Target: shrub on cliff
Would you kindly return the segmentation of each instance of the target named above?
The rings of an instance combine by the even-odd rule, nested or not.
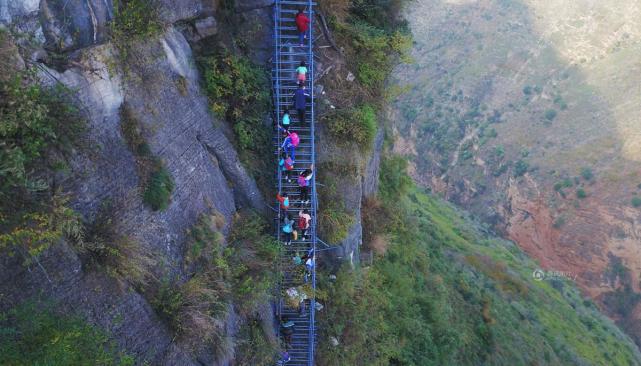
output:
[[[336,140],[343,143],[353,142],[362,150],[366,151],[370,149],[377,131],[377,127],[376,112],[371,105],[366,104],[359,107],[343,111],[338,112],[325,118],[329,131]]]
[[[84,122],[77,110],[67,101],[67,92],[63,87],[57,86],[51,89],[45,89],[35,84],[29,74],[20,74],[5,82],[0,83],[0,249],[6,249],[13,253],[21,254],[27,264],[64,235],[75,235],[81,227],[79,218],[67,205],[68,198],[51,188],[54,174],[63,174],[67,168],[66,160],[74,147],[78,147],[80,137],[84,129]]]
[[[256,113],[267,109],[269,102],[269,84],[265,73],[263,69],[251,63],[249,59],[225,53],[199,58],[199,64],[203,74],[203,87],[210,100],[211,108],[216,115],[233,123],[242,121],[251,116],[256,116]]]
[[[128,61],[134,41],[151,38],[160,32],[162,28],[159,18],[159,13],[157,4],[155,0],[114,0],[113,5],[114,12],[113,19],[110,24],[110,37],[113,43],[120,53],[121,61]]]
[[[400,29],[392,31],[384,30],[364,21],[357,21],[343,24],[339,28],[339,33],[352,48],[353,57],[350,58],[354,60],[358,80],[374,94],[377,95],[381,93],[384,82],[394,66],[394,55],[404,57],[406,52],[411,46],[411,37],[406,33]]]
[[[117,211],[111,202],[103,202],[95,218],[92,222],[85,224],[82,234],[73,243],[75,248],[82,258],[84,264],[90,267],[101,269],[118,281],[130,283],[138,289],[144,289],[154,278],[151,270],[157,264],[153,254],[146,250],[137,242],[129,237],[118,232]]]
[[[156,171],[152,173],[149,179],[144,192],[143,197],[144,202],[150,206],[154,210],[165,210],[169,205],[171,194],[175,186],[171,176],[164,166],[159,166]]]
[[[514,175],[515,177],[519,177],[523,175],[527,172],[529,168],[529,164],[525,161],[520,159],[515,163],[514,168]]]
[[[121,120],[121,132],[135,158],[136,164],[136,168],[142,190],[142,201],[155,211],[164,210],[169,206],[171,195],[175,187],[173,179],[160,158],[154,156],[147,142],[145,135],[149,133],[140,122],[126,102],[122,104],[119,111]]]
[[[265,69],[252,63],[248,58],[231,54],[227,50],[198,58],[198,63],[202,77],[202,87],[208,97],[211,109],[215,115],[226,120],[231,124],[237,140],[238,151],[242,162],[245,166],[257,180],[260,186],[266,186],[271,184],[263,173],[271,168],[270,151],[270,142],[271,130],[263,123],[265,116],[269,113],[270,101],[270,86]]]
[[[37,305],[33,303],[24,303],[2,314],[0,320],[0,364],[5,365],[112,365],[134,365],[134,359],[126,355],[118,355],[114,352],[115,346],[106,333],[88,324],[79,318],[62,315],[54,312],[50,306]]]
[[[201,217],[197,224],[191,228],[185,251],[188,270],[193,275],[185,281],[165,279],[149,291],[152,305],[161,318],[165,320],[181,341],[189,343],[191,348],[197,350],[203,347],[214,347],[217,356],[231,355],[234,349],[232,339],[226,334],[225,321],[232,303],[236,313],[251,322],[261,305],[268,304],[272,298],[272,292],[279,274],[274,271],[279,253],[280,245],[269,231],[267,223],[262,217],[255,213],[250,212],[236,215],[226,244],[221,233],[224,223],[219,214]],[[238,337],[239,347],[250,346],[254,344],[269,345],[269,337],[252,332]],[[244,349],[244,353],[250,354],[251,350]],[[248,345],[246,341],[254,342]]]

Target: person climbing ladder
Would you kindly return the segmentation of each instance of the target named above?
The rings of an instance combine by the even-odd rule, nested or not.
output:
[[[291,181],[290,176],[292,169],[293,171],[294,165],[294,161],[285,151],[281,151],[281,156],[279,162],[279,166],[281,170],[284,175],[286,181],[289,182]]]
[[[312,99],[310,95],[306,90],[304,82],[300,82],[298,85],[298,88],[294,93],[292,97],[293,99],[293,107],[297,110],[299,119],[299,123],[304,124],[305,122],[305,113],[308,99]]]
[[[297,67],[296,72],[297,81],[300,83],[301,82],[305,82],[306,80],[307,69],[305,61],[301,61],[300,65]]]
[[[300,47],[304,47],[304,41],[307,36],[307,32],[311,21],[305,14],[303,9],[299,9],[299,10],[295,17],[295,20],[299,34],[299,43]]]
[[[300,195],[301,205],[309,204],[309,190],[310,182],[312,178],[313,174],[313,164],[308,168],[301,172],[297,179],[297,182],[299,186],[300,191]]]
[[[310,226],[311,222],[311,217],[308,210],[301,210],[300,212],[299,210],[298,228],[301,232],[301,236],[302,240],[307,240],[307,232]]]
[[[278,127],[280,131],[282,131],[286,136],[280,148],[284,149],[287,155],[291,157],[292,160],[295,160],[295,150],[297,146],[298,146],[300,142],[300,138],[296,132],[291,132],[284,128],[279,125]]]

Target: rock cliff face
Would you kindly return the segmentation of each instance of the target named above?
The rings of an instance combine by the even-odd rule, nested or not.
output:
[[[223,38],[241,37],[249,57],[256,63],[267,64],[271,51],[271,0],[238,0],[231,11],[239,28],[226,30],[216,2],[202,0],[158,1],[159,13],[163,26],[161,34],[133,45],[126,61],[109,38],[110,23],[114,18],[113,2],[109,0],[32,0],[14,1],[0,0],[0,26],[9,29],[21,56],[14,59],[16,66],[34,66],[42,83],[46,85],[61,83],[73,91],[72,99],[87,119],[86,149],[77,151],[70,162],[70,173],[55,183],[71,194],[73,207],[88,222],[96,217],[104,203],[112,203],[115,208],[114,225],[119,233],[139,243],[157,264],[155,275],[185,278],[183,256],[186,232],[202,214],[215,211],[223,215],[228,223],[238,209],[250,207],[262,212],[267,206],[255,183],[242,166],[225,121],[218,120],[210,113],[207,98],[201,93],[195,55],[213,44],[202,41],[212,36]],[[121,350],[134,356],[137,360],[166,365],[231,364],[233,356],[218,357],[213,351],[195,355],[175,340],[167,325],[157,316],[147,299],[134,288],[103,273],[86,267],[69,243],[62,241],[45,253],[36,267],[24,267],[18,259],[3,257],[0,262],[0,310],[36,296],[55,301],[68,312],[78,314],[109,332]],[[383,135],[382,129],[377,135],[371,156],[356,157],[357,172],[341,178],[339,198],[354,217],[353,225],[335,255],[354,264],[359,261],[359,249],[362,242],[361,199],[376,192]],[[152,211],[141,201],[141,184],[136,157],[122,129],[126,118],[134,120],[152,155],[158,158],[174,180],[175,186],[169,207],[162,211]],[[328,152],[321,137],[319,163],[341,161],[347,152]],[[231,309],[226,328],[231,336],[237,331],[239,319]],[[267,318],[271,312],[266,305],[262,317]]]
[[[0,5],[1,26],[11,29],[25,61],[38,68],[40,77],[44,84],[62,83],[74,91],[74,99],[88,121],[87,149],[76,154],[70,164],[72,172],[66,180],[58,183],[73,193],[72,206],[88,220],[94,218],[103,201],[117,202],[116,225],[119,231],[136,241],[174,276],[183,277],[182,259],[186,230],[192,226],[201,214],[218,211],[230,222],[232,214],[241,208],[252,207],[260,211],[266,207],[255,183],[241,165],[235,148],[223,132],[224,122],[216,120],[209,111],[208,102],[199,89],[199,77],[190,44],[174,23],[193,41],[194,30],[200,39],[217,33],[215,1],[160,1],[160,12],[166,28],[161,35],[135,45],[136,64],[127,72],[120,67],[118,50],[108,41],[106,30],[113,15],[112,1],[72,1],[2,1]],[[109,276],[85,269],[77,255],[66,242],[61,242],[43,256],[38,267],[24,268],[17,259],[3,258],[0,264],[0,309],[34,296],[52,298],[69,311],[81,314],[91,322],[111,332],[119,347],[139,360],[168,365],[227,364],[229,360],[217,360],[211,355],[203,355],[196,359],[174,342],[172,334],[155,314],[147,300],[133,289],[116,281]],[[137,122],[152,154],[160,159],[173,178],[175,186],[169,207],[161,212],[152,211],[142,204],[135,158],[122,133],[122,109],[124,104]],[[238,1],[238,16],[245,20],[238,32],[247,32],[257,25],[262,31],[247,38],[256,42],[254,60],[265,62],[270,45],[263,45],[271,27],[269,4]],[[51,59],[51,52],[63,53],[68,60],[63,67],[51,67],[37,61]]]

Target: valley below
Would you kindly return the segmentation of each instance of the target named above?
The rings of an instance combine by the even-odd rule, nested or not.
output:
[[[504,0],[458,1],[431,0],[412,3],[405,12],[415,41],[409,62],[397,67],[393,75],[397,96],[387,114],[394,126],[394,151],[410,158],[410,174],[421,185],[480,216],[487,225],[515,242],[538,262],[543,270],[570,273],[584,293],[595,300],[604,311],[641,345],[641,135],[641,4],[636,1],[566,1]]]

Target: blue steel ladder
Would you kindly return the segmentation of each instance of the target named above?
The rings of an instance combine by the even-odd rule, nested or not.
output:
[[[315,162],[315,141],[314,86],[313,21],[315,1],[296,1],[276,0],[274,6],[274,29],[273,38],[274,48],[272,78],[275,113],[276,120],[281,124],[283,108],[290,106],[291,130],[300,136],[300,145],[296,148],[294,169],[291,173],[291,182],[287,182],[281,171],[277,166],[277,188],[279,192],[288,194],[290,201],[290,212],[293,219],[297,222],[298,212],[302,207],[308,209],[312,218],[308,231],[307,240],[293,240],[290,246],[284,245],[280,219],[282,212],[279,204],[276,235],[283,247],[279,261],[279,270],[282,274],[278,289],[280,296],[276,311],[281,322],[294,321],[293,333],[287,350],[291,358],[286,366],[312,366],[314,362],[314,352],[316,335],[315,316],[316,265],[311,271],[308,282],[311,286],[312,292],[309,299],[305,301],[305,310],[302,314],[297,309],[289,307],[285,301],[285,290],[302,285],[301,281],[293,276],[295,267],[293,257],[297,254],[301,255],[313,249],[316,260],[316,217],[317,210],[316,171],[310,181],[309,204],[303,204],[300,198],[298,185],[296,179],[301,172]],[[297,87],[295,70],[301,61],[306,61],[308,70],[306,82],[306,88],[312,99],[307,104],[304,126],[298,119],[298,114],[291,106],[293,101],[292,96]],[[308,34],[303,48],[299,44],[295,16],[299,9],[303,9],[310,21]],[[275,126],[273,141],[276,162],[279,158],[278,147],[283,143],[283,136]],[[286,344],[280,333],[281,328],[279,323],[279,334],[283,346]]]

